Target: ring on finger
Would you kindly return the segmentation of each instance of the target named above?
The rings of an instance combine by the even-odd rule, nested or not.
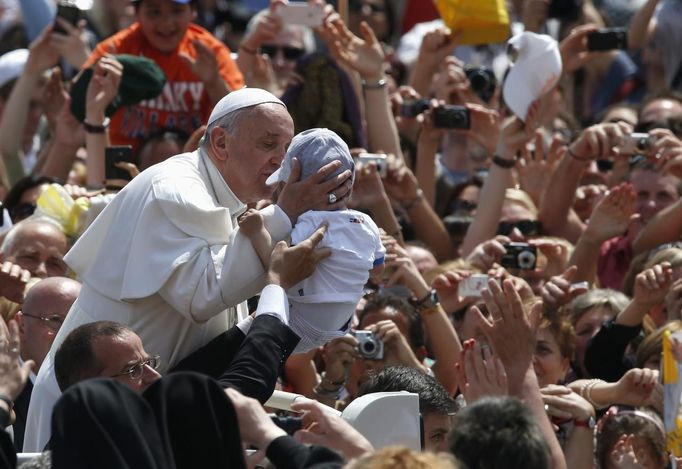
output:
[[[328,202],[329,204],[333,204],[337,202],[337,197],[334,193],[330,193],[329,195],[328,193]]]
[[[19,352],[19,348],[17,347],[13,347],[9,349],[9,352],[13,353],[17,353]]]

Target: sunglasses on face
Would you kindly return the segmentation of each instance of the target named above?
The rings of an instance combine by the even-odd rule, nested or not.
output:
[[[513,232],[514,228],[519,230],[524,236],[534,236],[539,234],[540,229],[540,225],[538,221],[530,220],[523,220],[516,222],[499,222],[497,234],[507,236]]]
[[[260,49],[262,53],[267,55],[271,58],[274,58],[281,49],[283,55],[285,59],[290,61],[294,61],[298,59],[305,54],[304,49],[288,46],[266,45],[262,45]]]
[[[21,203],[9,209],[10,218],[11,218],[14,224],[15,223],[29,217],[35,212],[37,205],[33,203]]]

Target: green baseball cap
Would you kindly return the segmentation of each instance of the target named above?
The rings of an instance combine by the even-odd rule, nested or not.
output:
[[[112,56],[123,65],[123,73],[117,95],[105,110],[105,116],[111,116],[121,107],[136,104],[141,101],[157,97],[162,91],[167,79],[164,73],[154,61],[144,57],[122,54]],[[83,122],[85,118],[86,95],[88,86],[93,74],[94,66],[82,71],[77,77],[70,90],[71,102],[71,112],[79,121]]]

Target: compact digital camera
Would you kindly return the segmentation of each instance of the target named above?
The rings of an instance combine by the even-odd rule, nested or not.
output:
[[[358,350],[361,357],[365,359],[380,360],[384,358],[384,342],[376,338],[376,337],[372,331],[358,330],[351,332],[358,342]]]
[[[506,268],[530,270],[535,268],[537,259],[537,247],[526,243],[511,243],[503,245],[506,251],[506,252],[501,259],[501,265]]]

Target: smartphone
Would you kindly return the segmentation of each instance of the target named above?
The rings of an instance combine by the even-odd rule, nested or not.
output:
[[[617,49],[627,49],[627,32],[625,28],[603,28],[588,34],[587,39],[587,49],[590,51],[605,51]]]
[[[469,129],[471,125],[470,120],[470,114],[469,110],[466,106],[456,105],[446,105],[435,108],[433,111],[433,123],[435,127],[447,129]]]
[[[401,106],[400,111],[400,115],[404,117],[408,117],[412,118],[416,117],[428,109],[430,105],[430,100],[426,98],[405,102]]]
[[[370,153],[364,152],[359,154],[358,159],[358,163],[362,165],[363,164],[375,163],[377,167],[377,171],[381,178],[385,178],[387,174],[387,154]]]
[[[649,149],[651,145],[651,139],[648,133],[633,133],[623,138],[617,147],[619,152],[622,154],[628,155],[645,154]]]
[[[282,18],[282,20],[285,24],[300,25],[310,27],[318,27],[322,25],[324,17],[324,6],[319,4],[311,4],[301,2],[297,3],[290,3],[278,6],[275,13]]]
[[[115,164],[121,162],[133,162],[133,155],[132,146],[127,145],[125,146],[108,146],[105,150],[105,177],[107,181],[107,185],[111,185],[119,187],[124,186],[126,182],[132,180],[132,177],[129,172],[116,166]]]
[[[471,298],[479,298],[482,296],[481,292],[488,287],[488,276],[484,274],[474,274],[469,277],[464,279],[459,283],[458,290],[458,294],[460,297]]]
[[[74,26],[78,26],[77,25],[81,18],[81,10],[76,6],[72,4],[66,3],[59,3],[57,7],[57,17],[62,18]],[[55,20],[53,31],[63,34],[68,34],[66,30],[57,22]]]

